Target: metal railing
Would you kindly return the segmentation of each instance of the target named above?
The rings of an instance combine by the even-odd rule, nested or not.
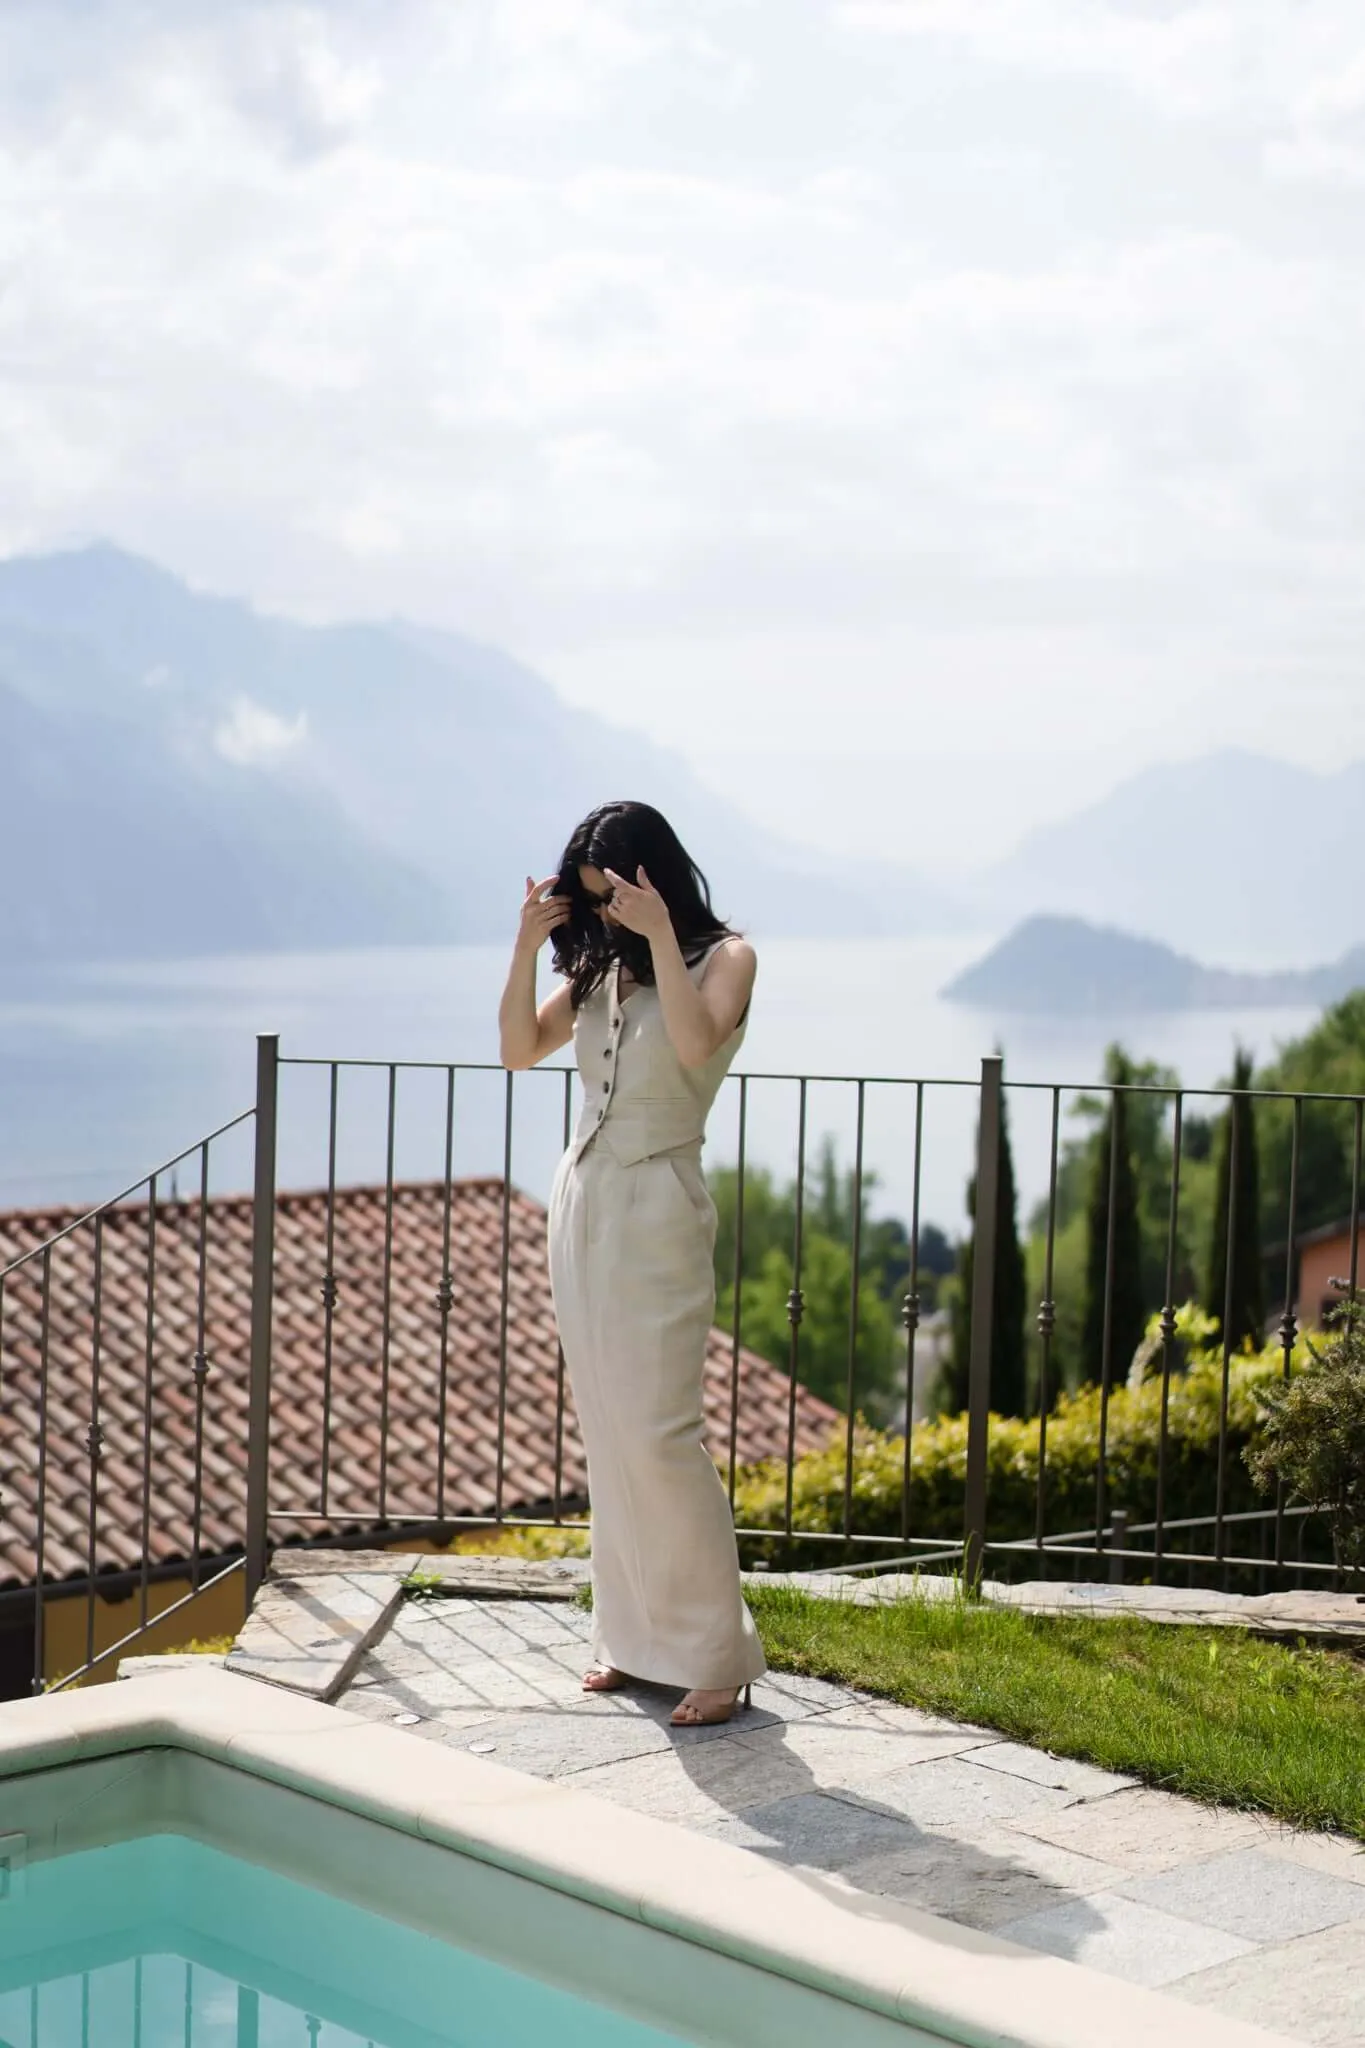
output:
[[[587,1510],[562,1354],[529,1379],[512,1305],[543,1285],[540,1214],[517,1193],[520,1090],[540,1089],[539,1159],[557,1156],[571,1128],[576,1077],[560,1066],[521,1076],[474,1064],[281,1059],[276,1037],[259,1039],[255,1105],[109,1201],[18,1250],[0,1270],[0,1539],[11,1557],[30,1558],[34,1591],[0,1592],[0,1610],[32,1601],[34,1685],[85,1679],[212,1586],[240,1572],[248,1602],[264,1578],[272,1543],[487,1528],[563,1528]],[[1098,1089],[1005,1081],[1000,1058],[983,1059],[979,1081],[744,1073],[727,1082],[735,1198],[725,1353],[712,1356],[709,1434],[734,1505],[757,1443],[779,1473],[780,1512],[738,1524],[742,1537],[867,1569],[904,1561],[966,1570],[1139,1572],[1143,1577],[1331,1583],[1334,1568],[1320,1520],[1286,1503],[1240,1507],[1229,1410],[1236,1355],[1224,1341],[1214,1462],[1196,1512],[1174,1511],[1171,1400],[1180,1375],[1182,1160],[1196,1097],[1227,1105],[1235,1092],[1117,1083]],[[1056,1429],[1063,1106],[1080,1093],[1107,1103],[1110,1172],[1090,1520],[1060,1528],[1049,1432]],[[1115,1494],[1114,1397],[1129,1360],[1116,1354],[1117,1201],[1123,1104],[1160,1097],[1170,1179],[1160,1311],[1159,1422],[1152,1513]],[[1003,1247],[996,1232],[1008,1103],[1034,1122],[1047,1163],[1039,1209],[1043,1275],[1033,1356],[1038,1461],[1029,1529],[1003,1527],[991,1500],[995,1351]],[[959,1518],[916,1511],[929,1112],[937,1116],[949,1174],[975,1183],[965,1437]],[[904,1212],[899,1354],[880,1381],[880,1422],[900,1479],[892,1509],[865,1510],[858,1477],[865,1385],[861,1320],[876,1175]],[[851,1146],[844,1351],[819,1407],[806,1388],[811,1375],[812,1151],[836,1105]],[[1344,1117],[1351,1168],[1348,1290],[1358,1288],[1363,1097],[1245,1092],[1290,1117],[1283,1312],[1277,1334],[1287,1375],[1299,1333],[1295,1257],[1305,1114]],[[282,1084],[308,1073],[324,1085],[315,1248],[293,1249],[287,1281],[276,1268],[281,1216],[294,1197],[278,1193]],[[746,1307],[759,1193],[783,1152],[794,1168],[785,1340],[756,1365]],[[496,1234],[496,1254],[466,1286],[456,1212],[472,1184],[461,1164],[460,1102],[477,1087],[485,1097],[483,1219]],[[358,1191],[342,1171],[342,1091],[361,1071],[382,1084],[383,1181]],[[316,1383],[304,1463],[283,1480],[272,1377],[286,1310],[292,1361],[304,1357]],[[423,1126],[436,1168],[422,1183],[437,1237],[413,1238],[413,1186],[398,1172],[399,1090],[420,1076],[441,1107]],[[799,1462],[819,1419],[843,1475],[836,1526],[812,1526],[798,1499]],[[46,1612],[75,1594],[86,1604],[81,1654],[61,1673],[48,1673]],[[251,1133],[251,1197],[212,1192],[215,1148]],[[372,1486],[356,1491],[346,1401],[374,1417]],[[114,1644],[96,1640],[101,1594],[132,1589],[135,1624]],[[340,1273],[356,1193],[378,1204],[379,1232]],[[455,1410],[480,1417],[480,1471],[451,1469]],[[342,1362],[337,1331],[344,1286],[368,1319]],[[105,1542],[109,1489],[136,1500],[135,1529],[123,1514],[120,1551]],[[513,1431],[513,1384],[537,1400],[530,1450]],[[1227,1238],[1236,1236],[1238,1122],[1232,1118]],[[795,1094],[794,1147],[787,1151],[771,1102]],[[214,1332],[231,1324],[232,1373],[215,1372]],[[156,1609],[152,1589],[170,1576],[188,1585],[171,1609]],[[198,1193],[168,1200],[167,1182],[193,1161]],[[118,1401],[108,1397],[111,1360],[118,1364]]]
[[[207,1342],[211,1270],[211,1187],[215,1148],[255,1120],[254,1107],[231,1119],[112,1198],[41,1236],[0,1266],[0,1536],[9,1559],[30,1558],[33,1595],[19,1587],[0,1594],[0,1615],[31,1598],[34,1689],[41,1689],[47,1662],[48,1601],[55,1587],[84,1594],[84,1625],[66,1679],[87,1675],[109,1662],[157,1624],[241,1570],[243,1561],[206,1540],[206,1448],[218,1390]],[[136,1619],[117,1641],[96,1643],[100,1595],[134,1599]],[[105,1539],[110,1489],[137,1503],[133,1527],[124,1518],[114,1547],[123,1557],[111,1564]],[[174,1552],[174,1577],[190,1584],[183,1598],[156,1609],[152,1591],[168,1577],[163,1560],[168,1548]],[[182,1200],[177,1175],[187,1164],[196,1172],[198,1193]],[[176,1311],[170,1333],[161,1310],[173,1278]]]

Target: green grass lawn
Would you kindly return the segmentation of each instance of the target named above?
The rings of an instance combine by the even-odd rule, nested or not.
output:
[[[819,1599],[785,1587],[751,1588],[747,1595],[773,1668],[843,1682],[941,1716],[983,1724],[1019,1741],[1135,1776],[1148,1783],[1218,1804],[1264,1811],[1294,1825],[1341,1830],[1365,1840],[1365,1663],[1346,1654],[1285,1648],[1239,1631],[1163,1626],[1128,1618],[1032,1617],[995,1605],[913,1599],[875,1608]]]

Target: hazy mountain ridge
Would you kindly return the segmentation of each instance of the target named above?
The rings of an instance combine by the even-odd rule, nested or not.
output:
[[[454,936],[454,921],[440,889],[408,863],[368,843],[323,789],[291,788],[286,795],[266,777],[237,770],[214,750],[210,734],[179,715],[157,722],[151,698],[142,702],[97,648],[68,634],[51,636],[0,619],[0,859],[6,880],[0,891],[0,944],[7,959],[162,957],[205,952],[422,940]]]
[[[566,706],[543,679],[508,655],[453,633],[395,622],[314,627],[263,615],[234,600],[196,594],[166,572],[108,546],[0,563],[0,691],[26,706],[27,744],[14,740],[0,756],[0,846],[9,873],[28,876],[21,905],[13,886],[0,897],[0,942],[14,958],[489,940],[509,933],[526,868],[548,873],[574,820],[605,797],[634,795],[671,813],[714,878],[721,913],[769,932],[903,932],[947,924],[954,912],[941,894],[906,872],[889,891],[858,872],[813,871],[809,854],[776,842],[703,787],[682,762],[639,736]],[[38,781],[47,793],[41,806],[23,796]],[[93,751],[80,735],[103,734]]]
[[[1365,940],[1365,908],[1353,883],[1365,866],[1365,762],[1323,774],[1233,751],[1143,770],[1099,801],[1027,837],[1011,856],[953,892],[910,871],[828,861],[770,835],[704,785],[685,762],[627,728],[628,702],[580,712],[516,658],[457,633],[396,620],[314,627],[191,590],[170,573],[109,546],[0,563],[0,945],[9,958],[111,957],[505,938],[525,871],[549,872],[572,822],[605,797],[632,795],[656,803],[673,817],[714,881],[719,911],[759,935],[872,937],[999,929],[1042,910],[1173,948],[1184,964],[1131,970],[1135,987],[1169,986],[1171,1002],[1188,1007],[1198,959],[1310,962]],[[1206,984],[1198,1001],[1234,1002],[1233,984]],[[1087,970],[1078,972],[1075,1000],[1087,1001]]]
[[[1314,969],[1261,972],[1208,968],[1162,944],[1109,927],[1098,927],[1076,918],[1043,915],[1028,919],[942,991],[945,998],[971,1007],[1038,1014],[1122,1014],[1190,1009],[1308,1007],[1330,1004],[1365,983],[1365,945],[1354,948],[1335,963]]]
[[[1009,857],[976,878],[975,903],[999,926],[1044,909],[1153,938],[1183,952],[1230,961],[1245,959],[1314,962],[1365,940],[1365,903],[1356,881],[1365,868],[1365,761],[1319,772],[1230,748],[1192,761],[1152,766],[1062,821],[1030,833]]]

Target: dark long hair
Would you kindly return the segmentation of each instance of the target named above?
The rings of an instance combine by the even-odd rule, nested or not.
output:
[[[604,920],[580,882],[579,867],[609,868],[633,885],[639,866],[666,903],[684,959],[693,960],[709,945],[734,933],[713,911],[708,882],[661,813],[643,802],[618,801],[597,807],[574,829],[564,850],[554,892],[569,902],[570,919],[551,934],[555,966],[568,980],[575,1010],[594,992],[618,958],[639,984],[654,982],[651,948],[644,937]]]

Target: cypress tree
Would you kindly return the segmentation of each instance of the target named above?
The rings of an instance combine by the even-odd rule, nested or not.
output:
[[[993,1312],[990,1399],[993,1412],[1021,1417],[1029,1412],[1025,1344],[1026,1270],[1018,1232],[1016,1185],[1006,1106],[1002,1099],[996,1226],[996,1261]],[[937,1392],[941,1411],[960,1413],[968,1406],[970,1378],[971,1318],[975,1228],[959,1250],[957,1284],[951,1311],[951,1352]],[[967,1211],[975,1226],[977,1186],[974,1176],[967,1189]]]
[[[1110,1184],[1113,1179],[1114,1209],[1114,1244],[1111,1286],[1110,1383],[1122,1382],[1145,1331],[1146,1309],[1142,1275],[1142,1244],[1138,1183],[1129,1137],[1128,1101],[1121,1088],[1133,1080],[1133,1068],[1127,1056],[1115,1045],[1106,1059],[1107,1078],[1114,1090],[1110,1108],[1095,1142],[1087,1216],[1086,1277],[1082,1333],[1083,1372],[1097,1384],[1103,1373],[1106,1285],[1108,1266]]]
[[[1215,1189],[1211,1243],[1203,1293],[1203,1307],[1222,1324],[1228,1304],[1229,1210],[1234,1128],[1236,1133],[1236,1193],[1231,1250],[1231,1311],[1225,1336],[1230,1349],[1237,1350],[1249,1339],[1258,1347],[1264,1340],[1265,1310],[1260,1238],[1260,1186],[1254,1103],[1244,1094],[1234,1094],[1218,1127],[1215,1154]],[[1239,1046],[1235,1052],[1231,1088],[1236,1091],[1251,1089],[1254,1079],[1252,1055]]]

